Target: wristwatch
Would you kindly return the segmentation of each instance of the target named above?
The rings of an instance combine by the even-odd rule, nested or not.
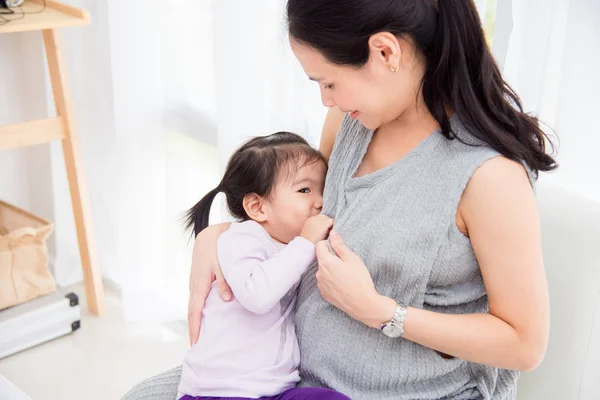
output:
[[[391,321],[386,322],[381,325],[381,331],[387,336],[393,338],[401,337],[404,332],[404,322],[406,317],[407,311],[407,307],[401,303],[397,303],[396,309],[393,317]]]

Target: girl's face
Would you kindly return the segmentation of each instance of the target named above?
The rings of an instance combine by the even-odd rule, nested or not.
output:
[[[415,58],[411,56],[414,52],[408,41],[396,39],[393,35],[383,33],[372,36],[369,41],[370,53],[369,61],[362,68],[357,68],[332,64],[318,51],[291,38],[290,42],[293,51],[308,77],[319,84],[323,104],[327,107],[337,106],[342,112],[350,113],[351,118],[358,119],[367,129],[376,129],[400,117],[410,106],[415,106],[420,89],[419,70],[415,68]]]
[[[308,218],[320,214],[323,204],[323,194],[326,172],[326,166],[323,161],[319,160],[302,166],[294,172],[282,177],[276,185],[272,194],[264,204],[266,219],[263,226],[275,240],[287,244],[301,233],[304,224]]]

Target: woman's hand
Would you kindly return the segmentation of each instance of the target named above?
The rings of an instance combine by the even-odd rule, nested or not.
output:
[[[370,274],[360,257],[350,250],[337,232],[332,231],[330,237],[331,246],[336,254],[331,254],[326,241],[318,242],[316,251],[319,266],[316,276],[318,286],[323,298],[355,319],[369,326],[379,328],[382,323],[391,319],[394,314],[396,304],[393,300],[378,294]]]
[[[209,226],[198,234],[195,240],[192,257],[192,263],[189,282],[190,294],[188,308],[188,327],[189,331],[190,345],[194,345],[199,338],[202,312],[204,307],[206,298],[210,292],[212,283],[216,280],[218,289],[223,300],[230,301],[232,297],[232,293],[230,288],[224,279],[217,257],[217,241],[219,236],[230,227],[230,223],[218,224],[220,225]]]

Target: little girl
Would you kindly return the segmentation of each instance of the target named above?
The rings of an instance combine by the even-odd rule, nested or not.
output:
[[[298,135],[281,131],[272,135],[251,139],[232,155],[220,184],[199,201],[188,213],[188,227],[193,227],[196,235],[208,225],[211,204],[218,193],[224,192],[230,213],[240,222],[235,223],[218,239],[218,259],[225,278],[234,293],[231,302],[223,301],[216,290],[212,290],[207,298],[202,317],[202,328],[199,340],[189,351],[184,362],[178,398],[185,400],[230,399],[307,400],[311,399],[346,400],[350,398],[331,390],[318,388],[294,388],[299,380],[299,351],[293,320],[293,312],[297,285],[302,275],[315,260],[315,243],[326,238],[333,224],[332,218],[320,214],[326,170],[326,162],[323,156]]]

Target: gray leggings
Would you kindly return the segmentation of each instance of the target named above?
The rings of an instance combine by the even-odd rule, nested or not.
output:
[[[182,367],[179,366],[175,368],[148,379],[138,384],[127,393],[121,400],[175,400],[177,396],[177,391],[181,376]]]

